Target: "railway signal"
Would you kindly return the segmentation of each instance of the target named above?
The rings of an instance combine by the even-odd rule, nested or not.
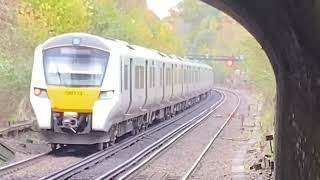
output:
[[[227,60],[226,62],[227,66],[231,67],[233,65],[233,61],[231,60]]]
[[[229,64],[231,60],[232,63],[235,62],[244,60],[244,56],[243,55],[233,56],[235,55],[225,56],[215,56],[207,54],[195,54],[191,55],[188,55],[184,57],[190,60],[205,61],[226,61],[228,65]]]

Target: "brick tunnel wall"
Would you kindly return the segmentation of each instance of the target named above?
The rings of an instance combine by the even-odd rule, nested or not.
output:
[[[237,0],[205,0],[210,4],[224,11],[233,17],[246,27],[256,38],[266,52],[274,69],[277,82],[276,147],[276,179],[281,180],[291,180],[320,179],[320,49],[320,5],[319,1],[307,0],[302,1],[286,0],[261,0],[257,1]]]

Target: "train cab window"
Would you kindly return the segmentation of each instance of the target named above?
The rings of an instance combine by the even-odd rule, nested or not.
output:
[[[124,65],[124,90],[128,90],[128,73],[129,75],[128,70],[128,65]]]
[[[48,49],[43,52],[45,76],[48,85],[64,86],[73,87],[71,86],[79,87],[88,86],[93,87],[97,87],[101,86],[103,81],[108,64],[110,53],[100,50],[94,48],[80,47],[57,47]]]

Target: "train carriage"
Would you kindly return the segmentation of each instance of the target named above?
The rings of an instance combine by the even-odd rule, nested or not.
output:
[[[213,77],[212,68],[208,65],[190,62],[178,57],[135,45],[131,45],[123,41],[105,38],[83,33],[69,33],[52,38],[37,47],[35,53],[30,92],[30,100],[39,126],[47,140],[55,149],[57,144],[98,144],[101,149],[104,144],[114,143],[117,138],[129,132],[134,134],[150,125],[153,121],[167,119],[189,107],[207,95],[212,87]]]

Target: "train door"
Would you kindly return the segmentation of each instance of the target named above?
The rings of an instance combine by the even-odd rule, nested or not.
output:
[[[166,95],[165,88],[165,63],[163,63],[161,68],[160,75],[161,73],[160,81],[162,86],[162,90],[163,98],[162,100],[165,100]]]
[[[180,68],[180,72],[179,72],[181,87],[182,89],[181,94],[182,98],[184,95],[184,90],[185,92],[184,84],[183,73],[184,69],[184,65],[182,64]]]
[[[131,86],[130,101],[131,99],[129,108],[127,112],[129,114],[135,115],[136,111],[137,112],[141,110],[139,108],[143,106],[145,102],[145,92],[146,94],[145,87],[145,83],[146,85],[145,78],[145,60],[135,57],[134,61],[132,58],[130,65],[130,71],[131,69],[130,76],[131,76],[130,83]]]
[[[129,90],[130,84],[129,85],[130,81],[130,60],[125,56],[126,57],[121,57],[121,76],[121,111],[124,113],[126,113],[128,108],[129,108],[130,100],[130,88]]]
[[[147,85],[146,78],[146,61],[141,59],[134,62],[134,89],[134,93],[132,94],[132,98],[134,101],[134,105],[138,108],[142,107],[144,105],[146,96],[146,83]]]
[[[134,78],[133,77],[133,60],[131,57],[129,60],[128,72],[129,74],[129,83],[128,81],[129,88],[128,86],[129,90],[129,103],[128,108],[126,112],[127,114],[128,112],[131,108],[132,103],[133,99],[132,100],[133,90],[133,83],[132,83]]]
[[[175,88],[174,84],[175,86],[174,78],[176,78],[175,75],[175,73],[174,73],[176,69],[175,70],[174,64],[171,64],[171,74],[170,72],[171,76],[171,84],[170,82],[171,86],[171,94],[170,98],[173,98],[175,94],[174,93],[174,86]]]
[[[154,76],[155,80],[155,91],[154,91],[156,99],[155,100],[156,102],[160,102],[163,98],[163,94],[162,81],[162,63],[161,63],[157,61],[155,63],[155,78]]]
[[[165,76],[164,80],[165,93],[164,91],[165,95],[165,101],[169,101],[169,100],[172,96],[172,90],[173,92],[172,83],[172,66],[171,64],[167,64],[166,66],[165,64],[165,70],[164,68]]]
[[[186,64],[184,67],[184,96],[187,97],[188,97],[189,92],[188,91],[188,67]]]
[[[145,71],[144,69],[145,78],[144,76],[145,82],[145,89],[144,87],[145,92],[144,103],[143,105],[146,105],[148,100],[148,94],[150,93],[149,90],[149,84],[148,80],[150,79],[150,73],[148,73],[149,67],[150,65],[148,64],[148,60],[145,60]]]
[[[151,60],[150,62],[149,60],[148,75],[148,97],[147,95],[148,100],[148,104],[154,104],[156,99],[157,99],[155,78],[156,74],[155,76],[155,71],[156,67],[155,62]]]

